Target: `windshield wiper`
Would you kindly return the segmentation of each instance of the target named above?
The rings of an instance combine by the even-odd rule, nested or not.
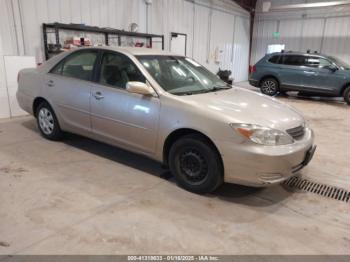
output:
[[[232,87],[227,85],[225,86],[213,86],[212,89],[209,89],[208,92],[213,92],[218,91],[231,89]]]

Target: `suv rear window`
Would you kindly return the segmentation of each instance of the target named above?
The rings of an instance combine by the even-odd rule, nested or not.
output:
[[[282,63],[286,65],[299,66],[304,66],[306,63],[306,57],[301,55],[285,55],[283,56],[282,57]]]
[[[278,64],[281,56],[277,55],[276,55],[272,57],[268,60],[270,63]]]

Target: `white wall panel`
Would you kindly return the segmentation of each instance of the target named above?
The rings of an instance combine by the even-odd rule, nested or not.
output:
[[[206,65],[211,71],[216,73],[220,69],[225,70],[229,70],[233,71],[233,41],[234,33],[235,19],[234,15],[220,11],[214,10],[212,13],[211,21],[210,34],[210,38],[209,42],[210,46],[209,53],[209,59]],[[216,52],[221,52],[220,54]]]
[[[316,51],[320,52],[322,43],[322,39],[324,27],[324,23],[325,19],[304,19],[303,22],[303,26],[302,30],[301,39],[300,38],[298,39],[301,45],[300,46],[299,51],[308,51],[306,50]]]
[[[235,23],[234,38],[234,46],[233,75],[235,82],[247,81],[248,77],[249,63],[250,39],[250,20],[246,18],[236,17]]]
[[[300,48],[300,44],[301,44],[300,40],[302,29],[302,22],[301,20],[297,21],[289,20],[283,20],[279,22],[279,26],[278,30],[280,33],[280,38],[278,39],[274,39],[274,42],[278,44],[285,44],[285,49],[288,50],[299,50]]]
[[[209,47],[210,13],[210,9],[206,7],[196,5],[194,11],[194,19],[193,42],[193,58],[201,64],[206,65],[209,60]]]
[[[270,44],[279,43],[273,36],[273,33],[277,31],[278,25],[278,21],[261,21],[257,19],[256,18],[254,26],[253,43],[253,52],[251,56],[252,60],[253,65],[254,64],[259,60],[266,54],[268,45]]]
[[[350,54],[349,50],[350,36],[350,17],[340,17],[336,18],[329,18],[326,20],[324,38],[323,43],[322,52],[339,57],[341,59],[346,61],[350,64]]]

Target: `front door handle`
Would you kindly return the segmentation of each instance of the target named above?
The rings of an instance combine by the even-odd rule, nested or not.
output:
[[[316,73],[312,71],[305,71],[303,72],[309,75],[315,75]]]
[[[101,92],[96,92],[92,95],[96,98],[94,99],[100,100],[104,98],[104,97]]]
[[[49,87],[53,87],[54,85],[54,81],[53,80],[49,80],[47,84]]]

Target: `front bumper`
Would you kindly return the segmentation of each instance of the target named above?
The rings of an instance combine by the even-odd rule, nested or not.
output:
[[[235,144],[227,142],[220,143],[220,150],[224,165],[225,175],[224,180],[227,182],[250,186],[261,187],[280,183],[286,180],[295,174],[308,164],[311,160],[315,151],[313,131],[307,127],[305,134],[302,139],[295,141],[293,144],[284,146],[264,146],[255,144],[249,141],[241,144]]]

